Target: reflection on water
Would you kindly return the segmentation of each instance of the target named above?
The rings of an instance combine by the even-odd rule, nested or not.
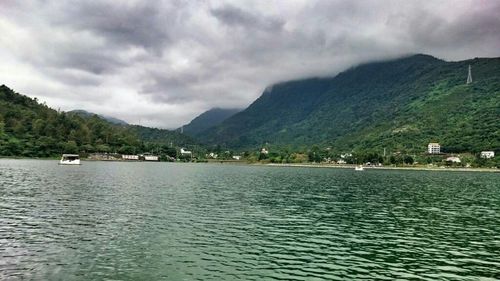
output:
[[[56,161],[0,160],[0,279],[89,280],[93,279],[128,280],[357,280],[392,279],[407,280],[497,280],[500,276],[500,175],[491,173],[431,172],[407,171],[367,171],[360,173],[352,170],[266,167],[198,164],[86,162],[80,167],[58,166]]]

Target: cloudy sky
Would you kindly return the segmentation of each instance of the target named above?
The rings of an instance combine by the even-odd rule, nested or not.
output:
[[[458,60],[476,57],[500,57],[500,0],[407,1],[315,1],[311,0],[247,1],[118,1],[0,0],[0,84],[5,84],[17,91],[47,102],[49,106],[63,110],[82,109],[123,119],[131,123],[166,128],[174,128],[188,122],[195,116],[212,107],[239,108],[245,107],[258,97],[267,86],[280,81],[305,77],[334,75],[348,67],[364,62],[396,57],[413,53],[427,53],[446,60]]]

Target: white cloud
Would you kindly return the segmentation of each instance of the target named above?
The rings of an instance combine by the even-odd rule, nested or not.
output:
[[[64,110],[83,109],[120,118],[132,123],[169,128],[178,127],[210,107],[245,107],[261,94],[267,85],[285,80],[317,76],[333,75],[355,64],[413,53],[425,53],[451,60],[500,55],[500,2],[492,0],[474,1],[343,1],[162,1],[90,1],[4,1],[0,6],[0,81],[19,92],[45,100],[50,106]]]

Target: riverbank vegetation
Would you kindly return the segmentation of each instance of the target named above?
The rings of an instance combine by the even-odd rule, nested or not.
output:
[[[415,153],[407,151],[392,151],[386,150],[384,155],[384,150],[357,150],[347,151],[339,150],[329,147],[322,147],[313,144],[312,148],[294,149],[290,146],[274,146],[266,147],[262,150],[244,151],[237,152],[223,149],[219,146],[204,155],[196,154],[194,159],[206,159],[222,161],[233,161],[235,155],[241,157],[239,161],[249,163],[298,164],[310,163],[315,164],[360,164],[374,166],[401,166],[405,167],[414,166],[431,166],[454,167],[500,167],[500,158],[498,155],[492,158],[482,158],[479,153],[470,153],[450,154],[446,153],[438,154],[431,154],[425,153],[425,146],[421,146],[421,153]],[[456,157],[460,159],[460,163],[448,161],[450,157]]]

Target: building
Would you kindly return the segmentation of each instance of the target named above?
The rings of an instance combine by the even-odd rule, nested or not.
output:
[[[459,157],[451,156],[452,157],[447,157],[446,160],[446,162],[457,163],[461,163],[461,161]]]
[[[181,148],[180,151],[181,155],[192,155],[192,152],[184,149],[185,148]]]
[[[115,161],[120,159],[121,158],[119,154],[107,153],[91,153],[93,154],[89,154],[87,158],[91,160],[95,160],[104,161],[108,160]]]
[[[236,155],[235,155],[231,157],[235,160],[241,160],[242,156]]]
[[[159,161],[159,156],[153,155],[144,155],[144,161]]]
[[[495,152],[493,151],[481,151],[480,156],[482,158],[488,159],[496,157],[495,156]]]
[[[440,152],[441,154],[440,147],[439,143],[429,143],[428,146],[428,153],[431,154],[440,154]]]
[[[137,155],[122,155],[122,159],[125,160],[133,160],[137,161],[139,160],[139,156]]]
[[[219,155],[213,152],[208,153],[210,154],[206,154],[206,157],[209,158],[213,159],[217,159],[218,156]]]
[[[267,155],[269,153],[267,149],[263,148],[262,147],[261,152],[262,154],[266,154]]]

